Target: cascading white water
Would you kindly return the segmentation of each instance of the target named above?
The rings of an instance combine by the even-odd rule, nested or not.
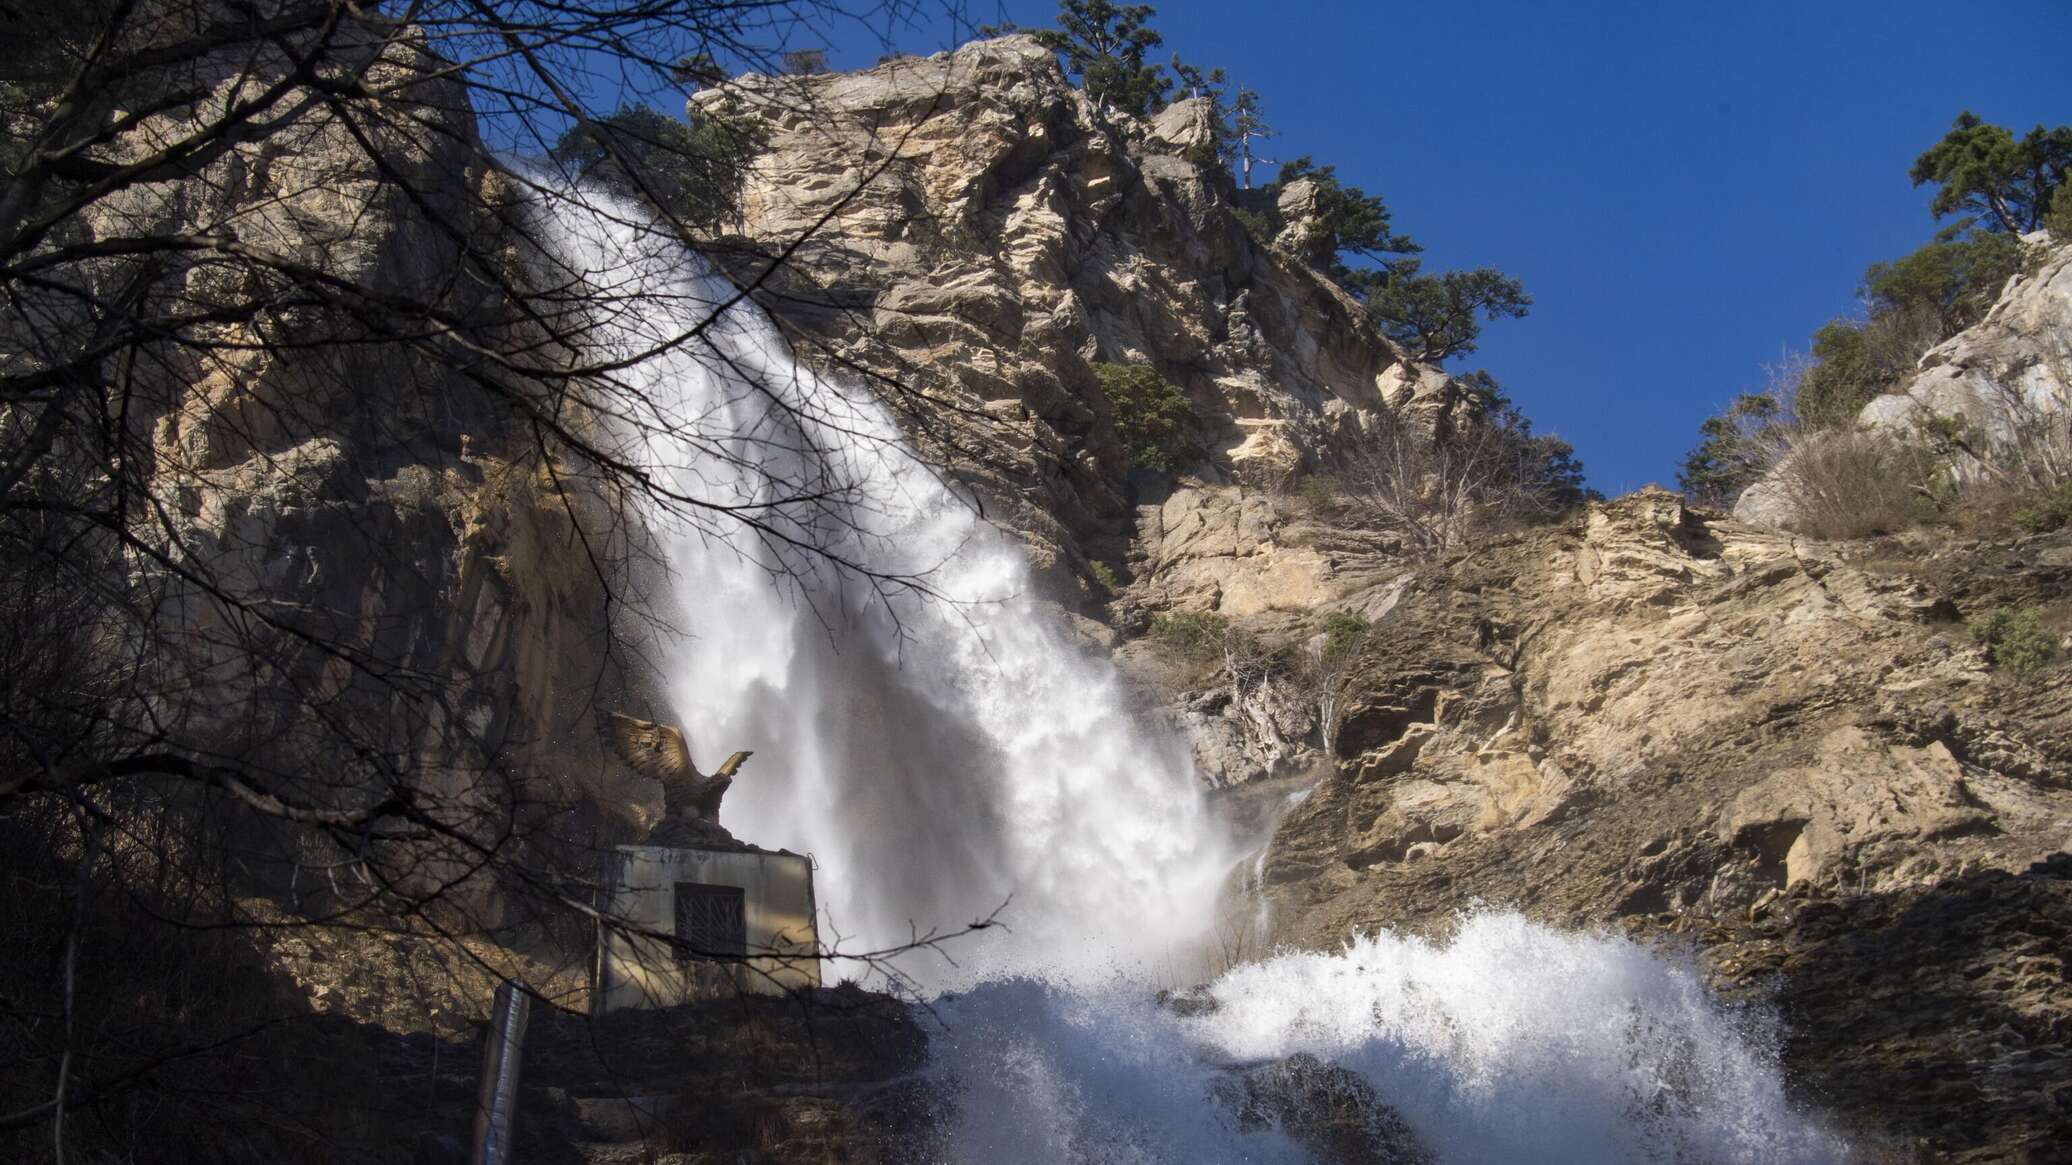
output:
[[[734,292],[665,233],[642,230],[631,207],[591,195],[541,201],[551,243],[585,294],[593,354],[630,361],[615,399],[645,401],[623,420],[661,483],[732,511],[662,525],[686,638],[675,647],[674,708],[701,758],[744,747],[758,753],[726,801],[727,824],[744,839],[816,853],[820,899],[848,951],[872,949],[985,916],[1011,894],[1010,937],[953,947],[964,966],[907,968],[940,990],[936,1066],[958,1098],[951,1157],[967,1163],[1299,1161],[1300,1151],[1275,1131],[1242,1132],[1210,1094],[1234,1066],[1308,1052],[1361,1073],[1444,1161],[1824,1161],[1842,1149],[1789,1109],[1764,1034],[1709,1002],[1693,973],[1615,940],[1564,935],[1512,916],[1470,918],[1447,947],[1377,935],[1334,955],[1286,954],[1229,971],[1211,987],[1218,1009],[1188,1018],[1154,1005],[1146,981],[1195,971],[1171,960],[1208,936],[1216,893],[1239,855],[1206,809],[1185,743],[1133,721],[1112,668],[1070,646],[1022,593],[1028,570],[1015,542],[983,521],[909,453],[888,413],[870,394],[801,369],[771,324],[744,301],[699,328]],[[930,594],[878,583],[921,575]]]
[[[1026,562],[1012,539],[988,525],[909,452],[889,414],[870,394],[802,369],[770,323],[745,300],[724,311],[691,342],[674,345],[736,294],[666,234],[640,229],[633,208],[595,197],[549,203],[561,256],[591,299],[611,305],[587,331],[598,353],[622,359],[655,353],[619,374],[623,399],[637,399],[648,464],[683,494],[746,509],[759,531],[728,515],[668,525],[667,552],[686,638],[673,679],[674,709],[701,758],[749,747],[757,754],[727,796],[725,822],[745,841],[815,853],[823,868],[815,887],[845,951],[884,949],[931,929],[954,930],[1001,907],[1008,931],[954,944],[961,971],[922,953],[902,967],[928,984],[1033,961],[1081,972],[1160,960],[1204,931],[1219,882],[1235,859],[1208,813],[1184,743],[1134,723],[1112,669],[1068,644],[1025,596]],[[887,576],[919,577],[929,594],[884,583]]]

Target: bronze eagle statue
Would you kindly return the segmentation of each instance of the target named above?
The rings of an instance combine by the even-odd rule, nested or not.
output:
[[[660,781],[664,791],[664,818],[688,817],[717,824],[721,800],[744,762],[753,754],[748,750],[736,751],[710,776],[700,773],[692,758],[684,733],[678,727],[645,721],[624,714],[598,712],[597,729],[615,753],[639,774]]]

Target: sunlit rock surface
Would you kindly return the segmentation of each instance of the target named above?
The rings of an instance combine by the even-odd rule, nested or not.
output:
[[[1191,160],[1201,141],[1198,102],[1172,105],[1151,124],[1101,116],[1030,37],[1006,37],[925,58],[900,58],[854,74],[741,78],[693,99],[698,106],[735,101],[762,116],[772,135],[748,182],[733,272],[753,278],[759,255],[811,234],[761,301],[808,343],[808,361],[868,371],[922,444],[951,452],[956,468],[986,491],[990,515],[1028,540],[1044,586],[1058,598],[1099,599],[1089,560],[1180,577],[1176,599],[1216,605],[1228,549],[1167,550],[1133,504],[1125,458],[1090,362],[1148,363],[1188,393],[1198,421],[1173,492],[1259,490],[1282,482],[1334,441],[1356,440],[1379,411],[1440,391],[1446,378],[1427,369],[1408,370],[1354,302],[1323,277],[1245,234],[1227,175]],[[1132,538],[1149,547],[1151,562],[1135,564]]]

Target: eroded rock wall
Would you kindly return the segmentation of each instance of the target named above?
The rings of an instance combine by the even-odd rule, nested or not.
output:
[[[1149,124],[1100,114],[1033,39],[1016,35],[843,75],[741,78],[693,99],[696,106],[738,103],[770,131],[744,192],[743,247],[729,262],[737,279],[753,281],[777,249],[803,237],[792,272],[776,275],[761,301],[802,339],[807,358],[871,379],[906,414],[909,430],[985,493],[989,516],[1026,539],[1050,595],[1079,606],[1107,597],[1089,564],[1155,580],[1160,602],[1249,610],[1303,604],[1329,569],[1301,555],[1275,560],[1272,578],[1237,581],[1226,560],[1260,552],[1255,496],[1286,481],[1337,441],[1356,440],[1378,412],[1439,393],[1444,376],[1404,362],[1347,295],[1287,254],[1250,237],[1232,212],[1235,193],[1220,166],[1199,164],[1201,111],[1181,102]],[[1172,483],[1134,480],[1091,363],[1146,363],[1186,391],[1194,407],[1193,448]]]
[[[2072,815],[2072,709],[2063,663],[2030,675],[1995,669],[1964,623],[2011,601],[2064,613],[2072,602],[2072,538],[1820,544],[1686,507],[1678,496],[1653,488],[1593,507],[1568,525],[1503,537],[1417,574],[1377,622],[1331,769],[1282,820],[1261,868],[1262,891],[1275,908],[1275,939],[1320,947],[1380,926],[1444,933],[1458,909],[1515,909],[1566,925],[1619,927],[1704,956],[1718,986],[1786,1009],[1789,1068],[1869,1146],[1903,1126],[1908,1145],[2005,1161],[2072,1133],[2072,1095],[2013,1086],[2072,1068],[2072,1041],[2056,1009],[2066,961],[2038,953],[2063,934],[2063,852]],[[1911,1116],[1896,1127],[1872,1077],[1908,1092]],[[1924,991],[1939,1001],[1898,1018],[1888,1008]],[[1942,1015],[1963,1037],[1930,1032],[1931,1015]]]
[[[297,89],[170,180],[139,182],[93,204],[77,226],[84,238],[117,246],[190,239],[165,259],[107,273],[141,280],[142,298],[204,321],[140,351],[122,397],[150,506],[140,507],[132,565],[166,604],[154,630],[168,646],[162,666],[178,683],[155,711],[178,744],[328,787],[343,801],[401,771],[424,775],[429,790],[464,801],[498,796],[481,788],[517,774],[562,785],[603,772],[585,728],[591,696],[622,681],[606,649],[612,503],[526,415],[524,378],[492,361],[525,325],[510,290],[527,283],[538,253],[517,186],[488,165],[465,90],[413,29],[365,15],[331,30],[328,66],[353,72],[359,98],[334,108]],[[292,39],[198,55],[178,79],[201,96],[152,115],[114,140],[122,159],[207,135],[264,87],[293,76]],[[233,19],[220,5],[160,5],[184,21]]]

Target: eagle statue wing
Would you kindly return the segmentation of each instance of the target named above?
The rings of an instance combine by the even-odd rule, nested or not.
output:
[[[734,752],[716,771],[713,776],[731,778],[735,776],[742,764],[752,756],[753,752],[748,749]]]
[[[644,721],[616,713],[599,715],[598,726],[604,738],[624,761],[642,776],[665,782],[702,778],[692,760],[686,740],[681,730],[673,726]]]

